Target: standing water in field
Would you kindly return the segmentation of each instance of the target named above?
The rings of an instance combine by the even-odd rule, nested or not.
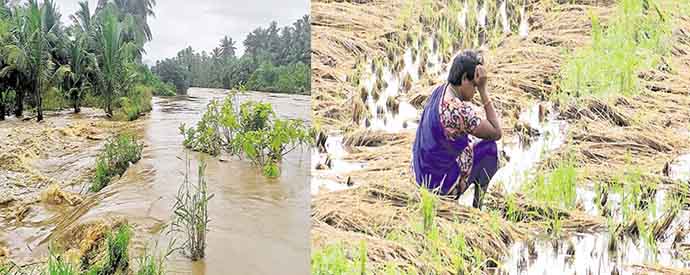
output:
[[[226,156],[213,157],[199,153],[191,153],[193,171],[189,173],[196,182],[196,162],[202,158],[207,162],[206,175],[209,191],[216,196],[208,204],[210,221],[205,258],[194,263],[175,252],[168,264],[168,273],[219,274],[229,272],[241,274],[303,274],[309,272],[309,191],[309,150],[294,150],[283,159],[280,177],[275,179],[264,177],[260,168],[252,166],[248,161]],[[83,203],[73,207],[68,206],[52,207],[39,203],[32,206],[32,212],[20,223],[0,221],[0,235],[0,242],[8,244],[12,260],[26,262],[46,257],[50,239],[68,230],[70,226],[109,217],[125,217],[134,228],[133,255],[138,255],[150,240],[162,239],[158,247],[165,248],[168,240],[162,227],[170,221],[176,193],[183,180],[185,152],[179,130],[180,123],[192,125],[198,122],[210,99],[223,99],[228,93],[224,90],[192,88],[187,95],[153,99],[153,110],[149,116],[132,123],[132,127],[143,139],[145,146],[141,160],[130,167],[124,175],[96,194],[88,192]],[[237,96],[241,101],[251,100],[271,103],[279,117],[301,119],[306,121],[310,119],[310,97],[304,96],[250,92]],[[71,171],[93,165],[99,146],[96,141],[59,159],[35,162],[39,170],[50,171],[69,177]],[[73,191],[78,192],[81,187],[75,186]]]

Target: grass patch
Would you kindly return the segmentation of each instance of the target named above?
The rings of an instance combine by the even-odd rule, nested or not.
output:
[[[192,184],[190,177],[190,162],[189,155],[187,155],[186,164],[186,168],[183,182],[178,191],[175,204],[173,208],[174,217],[171,226],[171,231],[183,235],[183,241],[179,249],[194,262],[205,257],[206,239],[208,229],[208,225],[210,221],[208,214],[208,202],[213,198],[213,194],[208,194],[205,172],[206,165],[202,160],[198,167],[197,184]]]
[[[98,155],[96,163],[96,170],[90,190],[93,192],[98,192],[108,185],[114,176],[120,176],[124,173],[131,163],[136,163],[141,157],[143,147],[143,143],[138,142],[134,135],[126,134],[121,134],[110,139],[106,142],[105,149]]]

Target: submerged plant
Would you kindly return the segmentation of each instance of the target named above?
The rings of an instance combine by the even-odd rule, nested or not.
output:
[[[171,232],[178,233],[183,235],[181,246],[179,248],[183,253],[194,261],[204,258],[206,245],[206,235],[208,231],[208,225],[210,221],[208,214],[208,202],[212,199],[214,195],[208,193],[207,185],[205,175],[206,164],[201,160],[198,167],[197,184],[192,184],[190,177],[190,163],[189,154],[187,154],[186,163],[186,167],[183,182],[178,191],[173,209],[174,218],[171,227]]]
[[[115,176],[120,176],[124,173],[131,163],[134,163],[141,159],[143,144],[138,142],[134,135],[126,134],[120,134],[106,142],[105,148],[97,157],[95,174],[90,189],[93,192],[98,192],[110,183],[111,178]]]
[[[212,101],[209,105],[201,120],[195,127],[187,128],[183,123],[180,127],[180,132],[184,137],[183,144],[190,149],[216,155],[224,151],[241,158],[246,157],[254,164],[262,168],[265,175],[271,177],[276,177],[280,175],[279,165],[284,156],[300,146],[306,145],[313,141],[309,134],[310,130],[301,120],[291,119],[282,119],[278,118],[271,105],[267,103],[248,101],[241,104],[238,109],[232,95],[225,98],[224,102]]]

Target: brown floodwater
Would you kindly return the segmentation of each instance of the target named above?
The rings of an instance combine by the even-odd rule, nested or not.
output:
[[[209,203],[210,222],[205,260],[193,262],[175,253],[168,259],[168,274],[306,274],[310,271],[309,216],[309,152],[306,148],[289,153],[282,163],[281,176],[274,180],[263,176],[260,169],[251,166],[249,162],[229,156],[212,157],[201,153],[189,153],[192,160],[191,178],[196,183],[196,168],[198,160],[205,159],[207,164],[206,177],[210,193],[216,195]],[[228,93],[224,90],[192,88],[186,96],[153,99],[153,109],[150,115],[132,124],[132,128],[142,136],[145,144],[142,159],[128,169],[124,175],[96,195],[89,193],[78,207],[51,207],[40,203],[32,206],[32,212],[19,224],[0,226],[6,234],[0,234],[0,242],[7,244],[12,260],[25,263],[46,257],[49,242],[72,225],[106,218],[125,217],[134,228],[133,255],[139,255],[144,247],[158,241],[161,249],[166,247],[169,239],[165,234],[164,225],[170,222],[175,195],[183,179],[185,151],[181,144],[182,140],[178,127],[182,122],[192,126],[199,120],[208,102],[214,98],[222,99]],[[94,141],[83,145],[83,149],[68,155],[36,161],[35,167],[59,178],[70,178],[72,168],[81,169],[93,164],[101,141]],[[302,96],[251,92],[238,97],[242,101],[249,99],[271,103],[279,116],[310,121],[310,97]],[[80,192],[81,186],[74,186],[71,191]]]

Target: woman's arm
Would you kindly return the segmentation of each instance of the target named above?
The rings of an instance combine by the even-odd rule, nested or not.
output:
[[[492,103],[486,90],[487,74],[485,69],[481,65],[476,67],[475,76],[475,80],[477,83],[477,88],[480,94],[482,104],[483,104],[486,115],[486,120],[482,120],[472,133],[475,136],[483,139],[498,140],[502,137],[502,132],[499,120]]]

